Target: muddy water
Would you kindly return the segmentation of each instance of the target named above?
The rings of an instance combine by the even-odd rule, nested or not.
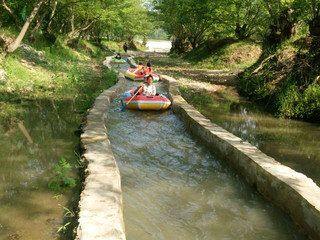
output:
[[[265,239],[289,239],[305,239],[297,230],[288,217],[271,204],[266,201],[253,189],[234,171],[203,146],[200,141],[191,137],[188,133],[185,126],[171,110],[163,112],[148,112],[128,110],[120,113],[120,96],[112,104],[108,115],[107,128],[110,141],[121,172],[124,207],[124,215],[126,231],[128,240],[161,239],[165,240],[224,239],[244,239],[248,240]],[[162,85],[158,83],[157,88],[160,93],[166,92]],[[128,90],[138,84],[130,83]],[[124,64],[121,69],[128,68]]]
[[[0,144],[1,148],[0,155],[0,240],[18,239],[25,240],[56,239],[61,239],[56,233],[58,229],[62,224],[63,215],[65,211],[58,205],[68,206],[70,202],[78,200],[73,198],[70,191],[59,194],[50,190],[47,185],[52,175],[52,169],[62,157],[66,158],[73,167],[76,163],[76,158],[74,152],[75,148],[79,141],[79,137],[73,133],[81,122],[80,116],[74,113],[74,107],[73,102],[45,101],[22,102],[15,107],[20,108],[20,114],[9,125],[7,121],[1,119],[0,131]]]
[[[222,102],[217,100],[213,103],[201,109],[202,113],[219,125],[238,136],[256,146],[263,152],[295,170],[302,173],[311,178],[320,186],[320,124],[309,123],[300,121],[278,119],[262,111],[250,104],[243,102],[238,104],[230,102]]]
[[[263,152],[295,170],[304,174],[315,181],[318,186],[320,186],[320,123],[310,123],[299,121],[278,119],[259,109],[254,105],[242,100],[238,103],[218,100],[206,106],[200,106],[201,112],[213,122],[219,125],[229,131],[259,148]],[[166,48],[167,44],[157,42],[157,48]]]

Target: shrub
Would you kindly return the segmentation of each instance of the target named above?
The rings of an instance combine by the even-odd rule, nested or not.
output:
[[[76,185],[76,181],[73,178],[69,177],[68,176],[69,173],[72,167],[71,166],[67,161],[66,159],[62,158],[61,159],[58,165],[55,166],[54,169],[55,174],[49,182],[48,185],[49,188],[53,190],[59,190],[66,187],[73,187]]]

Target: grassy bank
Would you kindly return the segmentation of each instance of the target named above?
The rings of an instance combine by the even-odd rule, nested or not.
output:
[[[15,52],[2,59],[0,64],[0,68],[6,72],[5,81],[0,82],[0,118],[3,121],[14,121],[15,117],[21,110],[18,103],[29,100],[46,99],[70,99],[74,100],[77,104],[78,111],[85,112],[91,105],[96,96],[100,94],[105,89],[110,87],[115,84],[116,77],[114,72],[105,68],[102,63],[106,56],[113,53],[104,46],[108,43],[103,43],[103,46],[99,46],[93,43],[86,41],[81,41],[76,49],[63,44],[64,37],[58,37],[56,43],[50,46],[45,40],[39,38],[34,42],[30,44],[24,44]]]
[[[257,43],[250,40],[242,40],[240,41],[233,38],[224,38],[226,39],[215,40],[211,40],[196,48],[187,53],[184,57],[184,59],[190,62],[195,68],[202,69],[213,69],[217,70],[228,69],[230,70],[247,68],[256,62],[259,58],[261,54],[261,46]]]
[[[254,65],[246,70],[240,77],[239,85],[238,89],[241,94],[249,97],[254,101],[260,104],[277,116],[283,118],[291,118],[319,122],[320,120],[320,83],[319,79],[320,73],[320,56],[317,51],[320,45],[319,39],[310,37],[306,38],[294,39],[288,41],[272,53],[266,54]]]

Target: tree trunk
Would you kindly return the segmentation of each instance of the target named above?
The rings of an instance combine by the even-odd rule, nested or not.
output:
[[[50,28],[52,23],[53,18],[55,14],[58,2],[58,0],[55,0],[53,9],[51,13],[51,15],[49,21],[47,25],[46,32],[50,33],[51,32]]]
[[[319,16],[313,19],[309,22],[309,31],[312,36],[320,36],[320,18]]]
[[[186,39],[185,37],[179,36],[174,36],[172,40],[172,48],[170,49],[170,53],[176,52],[180,53],[184,53],[190,50],[190,45]]]
[[[35,26],[32,30],[30,34],[29,41],[33,41],[34,39],[34,34],[37,30],[38,32],[38,30],[42,23],[44,18],[47,14],[48,10],[47,10],[41,15],[40,19],[37,19],[37,22]]]
[[[248,37],[247,34],[247,26],[248,26],[247,24],[243,24],[242,28],[239,23],[236,23],[236,27],[235,32],[236,37],[240,40],[242,40]]]
[[[6,54],[14,52],[19,46],[25,35],[28,29],[30,24],[38,12],[42,4],[45,0],[39,0],[37,4],[34,8],[30,15],[27,19],[17,38],[14,41],[14,42],[9,45],[6,51]]]
[[[134,35],[132,35],[128,37],[128,48],[133,50],[137,50],[137,48],[135,44],[134,43]]]
[[[270,33],[264,40],[264,47],[269,47],[275,45],[280,44],[284,41],[296,35],[298,26],[298,22],[295,20],[291,20],[291,15],[293,11],[291,8],[286,8],[276,20],[275,18],[275,24],[270,26]]]
[[[14,15],[11,9],[6,5],[5,0],[2,0],[2,5],[9,13],[13,19],[16,27],[19,28],[16,17]]]

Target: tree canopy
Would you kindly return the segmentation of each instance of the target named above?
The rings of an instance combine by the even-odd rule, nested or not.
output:
[[[49,41],[54,42],[57,35],[62,34],[68,36],[66,42],[70,41],[75,45],[80,38],[93,40],[100,42],[102,38],[121,41],[132,41],[135,35],[144,35],[149,34],[153,26],[148,19],[148,11],[144,6],[142,0],[45,0],[31,0],[27,1],[13,0],[1,0],[1,5],[0,26],[13,28],[20,33],[16,39],[8,46],[6,46],[6,51],[10,53],[14,51],[26,34],[31,41],[35,33],[37,32],[43,35]]]
[[[319,16],[320,0],[259,0],[255,1],[249,0],[205,0],[201,1],[185,0],[154,0],[153,2],[155,11],[162,22],[164,27],[173,38],[173,46],[178,51],[183,51],[186,44],[193,48],[198,46],[208,40],[231,36],[239,39],[243,39],[251,37],[262,40],[268,45],[277,44],[297,34],[299,28],[309,29],[311,34],[318,36],[320,35],[320,18]]]
[[[27,33],[30,41],[38,31],[48,40],[54,42],[57,35],[63,34],[69,37],[65,40],[77,44],[78,40],[82,38],[91,39],[99,42],[104,38],[115,40],[132,42],[136,34],[145,37],[151,34],[155,27],[160,27],[166,30],[172,39],[174,50],[185,51],[189,48],[195,48],[209,40],[225,37],[235,37],[239,39],[245,39],[251,37],[264,41],[267,45],[280,43],[296,34],[303,27],[304,31],[316,36],[320,36],[320,18],[319,14],[320,0],[203,0],[199,1],[191,0],[55,0],[31,0],[27,1],[13,0],[1,0],[0,26],[14,28],[20,33],[13,43],[6,48],[8,52],[13,52]]]

